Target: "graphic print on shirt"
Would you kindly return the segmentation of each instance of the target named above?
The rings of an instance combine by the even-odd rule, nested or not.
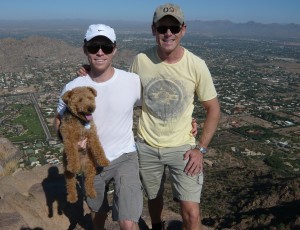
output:
[[[164,79],[154,77],[146,86],[144,89],[144,93],[145,103],[148,109],[155,117],[159,118],[164,121],[176,118],[185,110],[185,105],[188,103],[185,103],[187,95],[183,86],[180,81],[168,78],[168,79],[164,78]]]

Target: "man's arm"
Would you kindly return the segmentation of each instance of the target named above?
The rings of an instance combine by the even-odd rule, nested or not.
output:
[[[206,111],[206,117],[203,128],[201,136],[198,144],[199,146],[207,148],[212,139],[214,134],[217,129],[218,124],[220,119],[220,106],[217,98],[208,101],[202,102],[202,104]],[[184,160],[189,158],[189,162],[186,166],[185,171],[188,175],[195,175],[203,171],[203,154],[198,151],[200,150],[196,149],[192,149],[192,150],[187,151],[184,156]]]
[[[220,118],[220,106],[217,98],[214,98],[214,99],[207,101],[203,102],[202,104],[206,111],[206,120],[205,120],[201,136],[198,144],[201,146],[202,146],[207,148],[213,137],[218,125]]]
[[[195,118],[192,118],[192,122],[191,125],[192,123],[192,128],[191,133],[195,138],[198,132],[197,121]]]
[[[60,139],[62,139],[61,136],[59,129],[61,122],[61,115],[57,113],[54,119],[53,126],[54,124],[54,129],[57,135]]]

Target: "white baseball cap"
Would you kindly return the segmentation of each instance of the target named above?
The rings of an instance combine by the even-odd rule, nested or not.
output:
[[[94,24],[90,25],[85,35],[85,39],[86,41],[90,41],[93,38],[97,36],[104,36],[106,37],[114,43],[116,42],[116,36],[113,28],[109,26],[102,24]]]

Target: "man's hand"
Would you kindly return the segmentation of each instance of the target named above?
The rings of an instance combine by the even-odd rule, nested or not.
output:
[[[185,173],[190,176],[194,176],[197,175],[203,171],[203,154],[197,149],[190,149],[192,150],[188,150],[184,155],[184,160],[189,159],[189,160],[184,170]]]
[[[196,119],[194,117],[192,120],[192,128],[191,132],[194,137],[196,136],[198,132],[197,123]]]
[[[89,73],[90,69],[90,65],[84,64],[86,65],[82,65],[82,67],[76,72],[78,76],[85,76]]]
[[[79,150],[86,150],[87,138],[83,138],[85,139],[80,140],[77,145]]]

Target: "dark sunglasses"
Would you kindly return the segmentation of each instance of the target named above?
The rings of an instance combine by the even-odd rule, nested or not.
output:
[[[166,33],[169,28],[172,34],[176,34],[180,32],[182,28],[181,26],[178,26],[174,25],[176,26],[160,26],[156,27],[157,32],[161,34],[165,34]]]
[[[101,49],[103,53],[107,54],[111,54],[113,51],[115,46],[112,44],[89,44],[91,45],[87,45],[87,48],[86,46],[88,52],[92,54],[95,54]]]

